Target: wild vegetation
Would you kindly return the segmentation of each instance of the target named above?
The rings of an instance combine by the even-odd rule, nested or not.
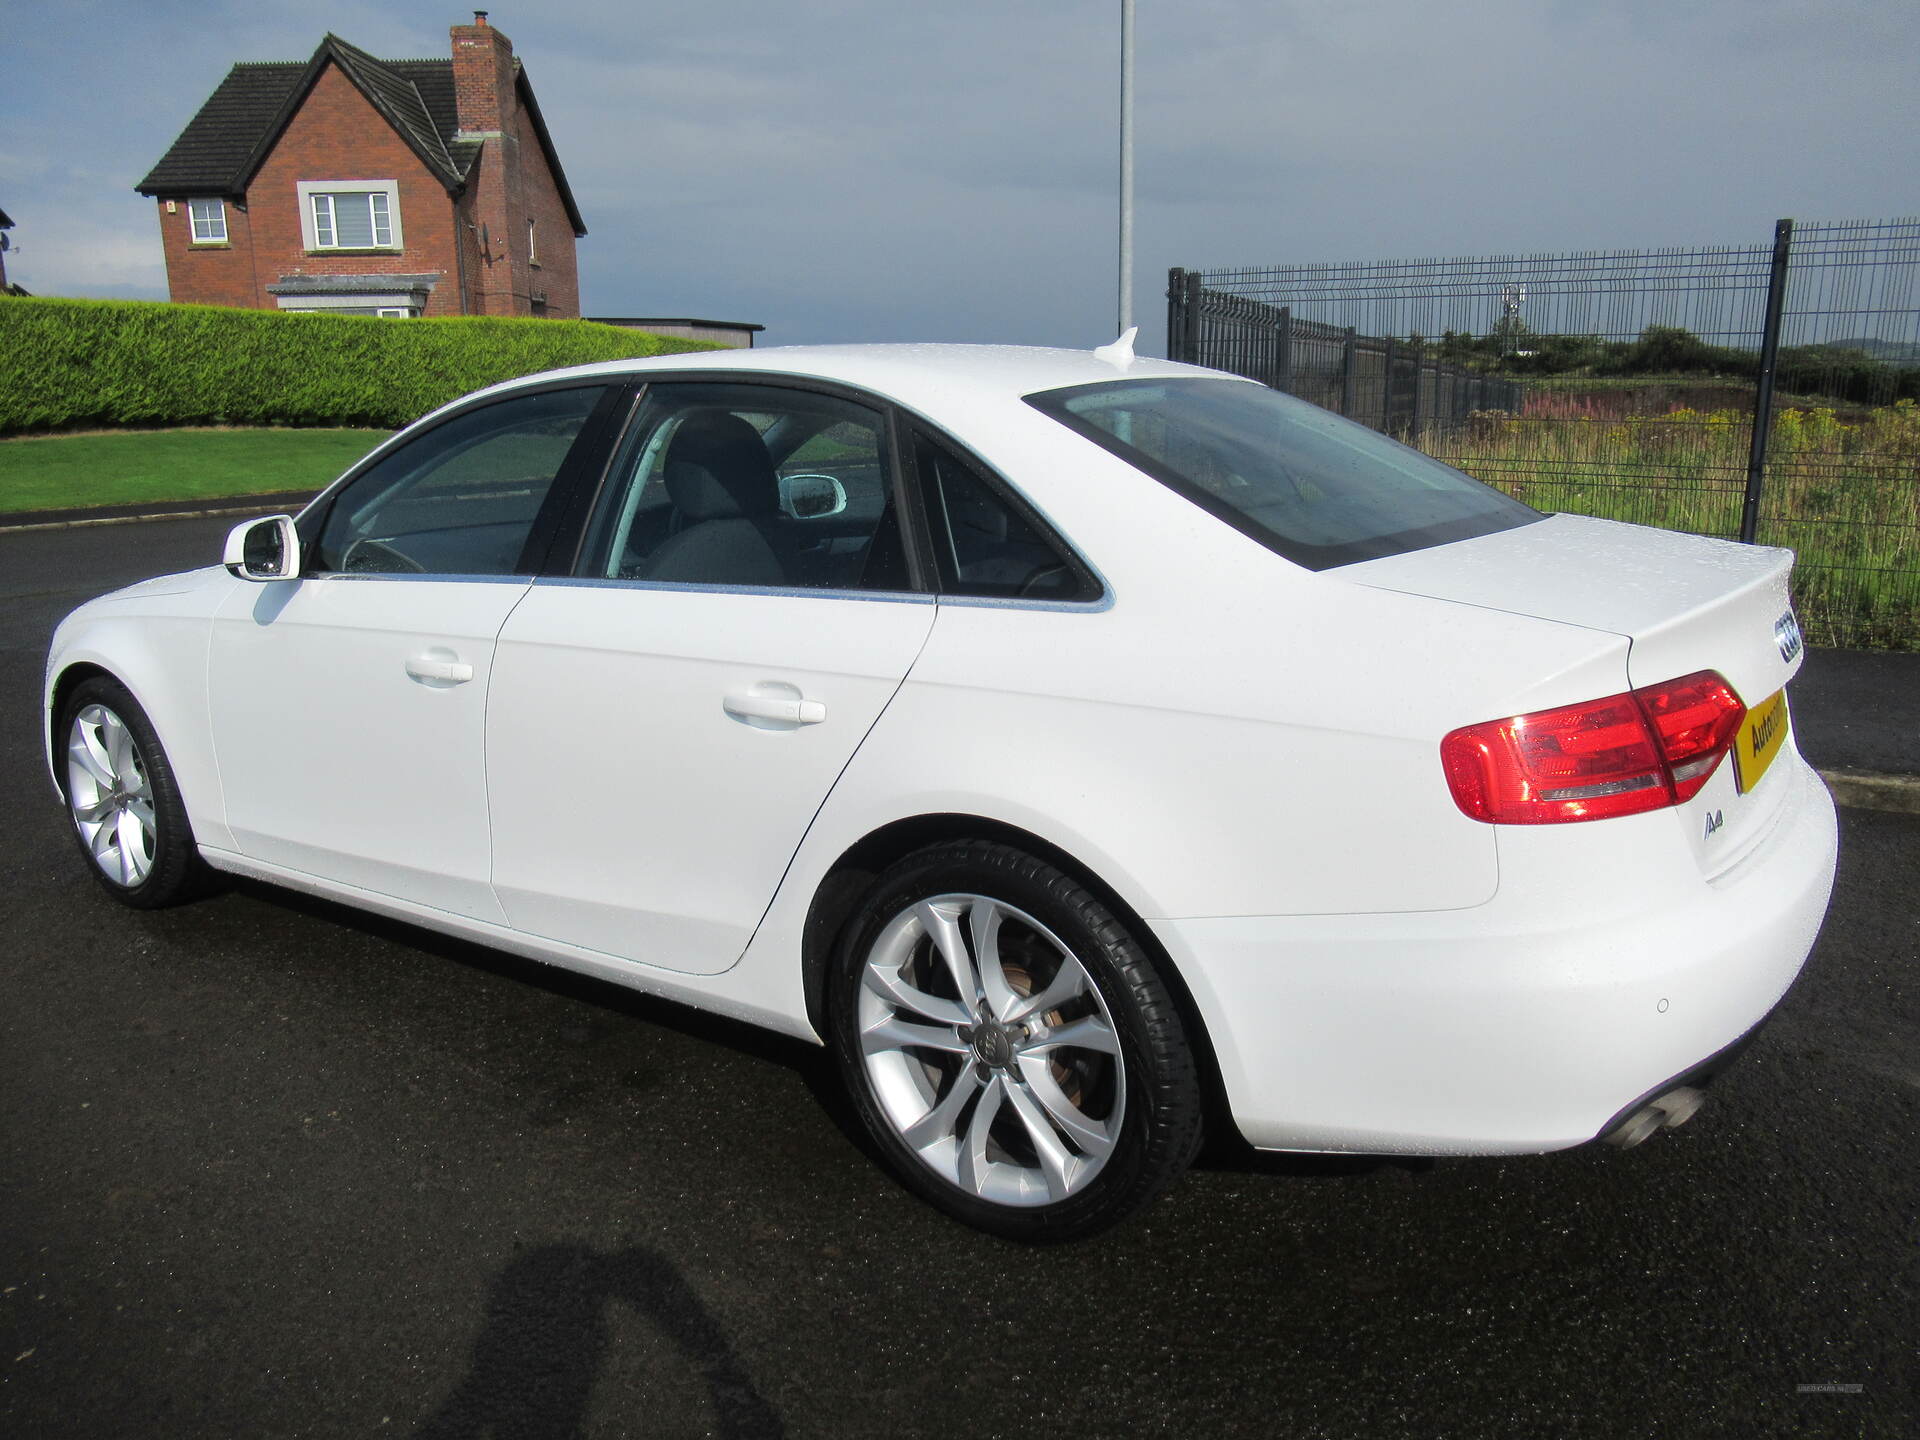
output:
[[[0,355],[6,358],[0,392],[0,435],[92,428],[204,425],[363,426],[393,428],[480,386],[563,365],[711,348],[710,344],[586,322],[486,317],[396,321],[144,302],[11,298],[0,303]]]
[[[1776,412],[1763,486],[1758,539],[1798,550],[1795,598],[1812,644],[1920,649],[1920,403],[1905,399],[1846,417],[1830,407],[1788,408]],[[1751,435],[1751,415],[1737,411],[1676,409],[1664,414],[1610,415],[1576,395],[1534,395],[1522,415],[1478,415],[1465,427],[1420,436],[1420,447],[1542,510],[1582,513],[1724,537],[1739,533]]]
[[[1758,376],[1761,357],[1757,349],[1716,345],[1679,326],[1648,325],[1634,340],[1611,340],[1591,335],[1535,333],[1518,319],[1505,319],[1485,337],[1447,333],[1432,348],[1443,363],[1519,377],[1584,377],[1602,379],[1655,376],[1728,377],[1752,382]],[[1779,389],[1846,402],[1885,404],[1904,398],[1920,398],[1920,365],[1912,364],[1911,347],[1889,347],[1879,342],[1855,341],[1781,348],[1775,379]],[[1906,356],[1905,362],[1888,360],[1890,355]]]

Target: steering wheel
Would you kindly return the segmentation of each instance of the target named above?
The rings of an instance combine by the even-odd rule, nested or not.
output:
[[[342,561],[341,573],[424,573],[425,567],[387,542],[369,537],[357,541],[349,548]]]

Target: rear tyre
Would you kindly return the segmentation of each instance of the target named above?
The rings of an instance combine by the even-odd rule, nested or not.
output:
[[[74,836],[93,876],[114,899],[132,908],[151,909],[179,903],[203,892],[211,875],[199,854],[171,766],[145,712],[120,683],[98,675],[78,684],[62,705],[57,733],[63,744],[55,765],[68,805]]]
[[[957,841],[916,852],[882,873],[840,939],[829,996],[832,1038],[846,1082],[867,1129],[903,1183],[947,1214],[989,1233],[1037,1243],[1073,1240],[1102,1231],[1141,1209],[1189,1165],[1201,1141],[1201,1089],[1180,1015],[1144,949],[1105,905],[1061,870],[1005,844]]]

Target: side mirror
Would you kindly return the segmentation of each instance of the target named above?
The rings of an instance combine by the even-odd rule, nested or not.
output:
[[[827,518],[841,513],[847,508],[847,496],[844,486],[837,478],[822,474],[805,473],[779,477],[779,506],[791,519],[802,520]]]
[[[284,514],[243,522],[230,532],[224,544],[223,565],[236,577],[260,583],[298,578],[302,569],[299,538],[292,517]]]

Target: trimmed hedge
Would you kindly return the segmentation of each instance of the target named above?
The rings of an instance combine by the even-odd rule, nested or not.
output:
[[[712,344],[579,321],[482,317],[398,321],[161,303],[15,297],[0,300],[0,435],[88,428],[214,425],[353,426],[395,428],[452,399],[488,384],[560,366],[716,348]]]

